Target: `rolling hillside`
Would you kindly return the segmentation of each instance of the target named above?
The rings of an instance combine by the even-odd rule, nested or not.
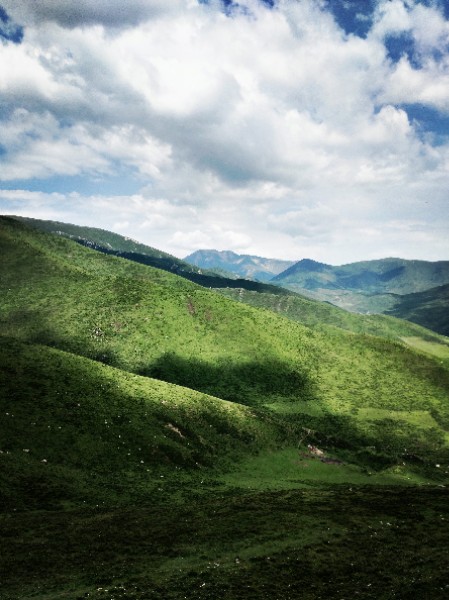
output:
[[[441,399],[445,393],[445,376],[439,365],[395,343],[321,324],[315,329],[285,319],[271,312],[262,311],[237,303],[171,274],[84,248],[66,239],[34,231],[10,219],[3,219],[1,235],[3,302],[0,332],[6,336],[59,349],[102,362],[123,370],[180,385],[224,399],[279,413],[293,404],[306,422],[320,423],[320,417],[309,418],[310,407],[323,407],[345,417],[360,408],[356,398],[364,399],[363,409],[375,396],[377,405],[392,411],[398,402],[391,397],[385,380],[385,397],[379,396],[384,376],[407,391],[401,403],[415,407],[423,402],[420,395],[423,385],[429,385],[427,408],[441,412],[442,424],[447,408]],[[348,401],[347,389],[351,389],[352,401]],[[322,430],[329,433],[325,418]],[[358,428],[355,419],[351,426]]]
[[[257,297],[257,293],[268,296],[284,296],[284,301],[279,300],[280,305],[305,306],[305,297],[312,299],[325,300],[352,312],[389,314],[418,323],[438,333],[446,334],[444,302],[427,303],[422,312],[423,316],[412,315],[408,310],[412,297],[402,313],[400,307],[396,313],[394,308],[401,300],[401,295],[389,293],[367,293],[341,289],[335,296],[335,290],[321,288],[317,291],[289,285],[288,288],[295,288],[302,293],[290,292],[285,288],[248,279],[240,279],[238,274],[251,277],[249,266],[263,265],[275,272],[287,265],[288,261],[280,261],[213,251],[199,251],[190,256],[198,258],[190,264],[175,257],[120,235],[100,229],[84,227],[58,222],[15,217],[20,221],[40,230],[72,239],[80,244],[103,253],[119,257],[174,273],[204,287],[220,290],[230,290],[230,296],[240,294],[240,290],[244,290],[246,298]],[[226,256],[229,260],[227,267],[235,270],[231,273],[219,266]],[[344,320],[347,324],[349,318],[343,318],[334,312],[335,324],[340,325]],[[323,314],[323,307],[317,304],[308,313]],[[320,264],[313,261],[300,261],[313,269]],[[366,330],[377,335],[382,330],[377,321],[376,328]],[[351,321],[356,331],[365,330],[359,325],[355,326],[356,321]],[[210,270],[205,268],[206,263],[213,266]],[[267,271],[260,279],[268,277]],[[261,302],[249,303],[258,306]]]
[[[268,422],[255,420],[249,409],[239,404],[226,402],[197,392],[160,381],[137,376],[76,355],[51,348],[2,337],[0,356],[1,371],[0,390],[3,415],[1,429],[2,471],[0,486],[4,509],[55,508],[68,501],[76,504],[111,501],[121,503],[130,496],[139,497],[161,483],[159,474],[179,469],[194,469],[212,465],[222,467],[246,452],[249,441],[262,449],[276,438],[276,427]]]
[[[172,273],[89,249],[65,237],[41,232],[11,218],[0,218],[0,336],[0,401],[3,418],[0,422],[0,491],[4,500],[0,528],[6,550],[1,557],[0,598],[98,598],[284,598],[349,597],[354,590],[371,599],[383,594],[437,598],[445,579],[448,538],[440,519],[449,518],[446,488],[449,468],[449,371],[445,360],[408,347],[401,342],[359,332],[346,330],[312,313],[318,303],[309,303],[307,325],[227,298]],[[437,343],[430,332],[428,343]]]
[[[108,255],[120,257],[141,264],[154,267],[180,276],[207,288],[242,288],[254,291],[264,291],[280,295],[287,293],[283,288],[246,279],[241,279],[233,273],[229,273],[219,267],[211,269],[200,268],[161,251],[115,233],[100,229],[80,226],[59,222],[34,219],[14,216],[13,218],[28,225],[33,228],[70,239],[86,247]]]
[[[420,348],[442,358],[449,359],[449,340],[446,336],[438,334],[431,330],[407,320],[380,314],[365,315],[352,313],[326,302],[306,298],[297,294],[279,296],[265,292],[254,292],[243,289],[227,289],[216,289],[220,293],[239,302],[278,313],[292,320],[317,329],[324,325],[337,327],[355,333],[372,335],[406,343],[415,346],[418,339]],[[446,314],[442,309],[440,316],[443,323]],[[429,322],[429,326],[437,324]]]

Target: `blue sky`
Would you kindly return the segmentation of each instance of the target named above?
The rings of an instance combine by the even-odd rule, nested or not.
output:
[[[312,258],[334,264],[391,256],[432,260],[449,259],[449,2],[437,0],[129,0],[125,6],[120,0],[0,0],[0,212],[109,228],[179,256],[204,247],[290,259]]]
[[[4,42],[21,43],[23,39],[23,27],[18,24],[13,22],[10,18],[7,12],[0,6],[0,37]]]

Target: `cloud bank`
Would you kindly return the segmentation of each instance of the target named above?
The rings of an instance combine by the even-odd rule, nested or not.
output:
[[[369,10],[360,12],[360,3],[342,2],[337,15],[330,2],[311,0],[267,2],[248,0],[239,4],[221,1],[173,0],[92,1],[44,0],[2,1],[9,25],[24,28],[21,43],[5,39],[0,49],[0,210],[6,212],[111,228],[180,256],[203,246],[295,259],[306,256],[334,263],[392,255],[433,260],[449,257],[447,191],[449,187],[449,23],[443,7],[438,1],[382,0],[363,3]]]

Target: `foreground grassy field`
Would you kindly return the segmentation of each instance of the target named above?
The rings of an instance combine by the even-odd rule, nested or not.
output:
[[[297,436],[303,429],[291,430],[270,414],[159,381],[138,376],[61,351],[3,338],[1,348],[2,454],[1,496],[4,501],[0,522],[2,541],[0,598],[62,598],[292,598],[389,597],[412,598],[418,588],[422,597],[445,598],[449,543],[446,522],[449,517],[445,480],[448,465],[439,465],[441,481],[418,474],[406,468],[372,469],[347,461],[323,462]],[[332,448],[326,456],[343,459],[344,451]]]
[[[29,512],[1,516],[0,522],[7,550],[3,556],[2,598],[34,598],[157,599],[272,598],[287,599],[363,598],[446,599],[449,587],[447,580],[449,537],[447,522],[449,516],[447,492],[443,489],[411,487],[337,486],[307,490],[253,491],[218,489],[199,490],[199,486],[184,486],[176,502],[166,494],[150,498],[148,503],[112,510],[102,508],[74,509],[65,511]]]
[[[366,321],[337,324],[318,316],[292,321],[279,314],[238,303],[165,272],[86,249],[72,241],[34,231],[9,219],[1,219],[0,419],[0,528],[2,539],[0,597],[5,599],[158,598],[447,598],[449,446],[449,373],[444,353],[446,340],[388,319],[378,336],[366,330]],[[413,336],[411,346],[398,339]],[[428,351],[436,345],[443,354]]]

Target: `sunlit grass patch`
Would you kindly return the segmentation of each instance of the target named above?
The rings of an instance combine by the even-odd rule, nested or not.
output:
[[[402,337],[403,341],[408,345],[421,351],[441,359],[449,361],[449,341],[446,341],[447,338],[442,338],[440,342],[433,342],[422,338],[417,336],[411,336],[409,337]]]
[[[373,420],[374,421],[385,419],[391,419],[399,421],[403,421],[416,426],[424,428],[438,428],[439,426],[432,415],[427,410],[415,410],[411,411],[405,410],[392,410],[367,407],[362,407],[358,409],[357,414],[358,418],[369,421]]]
[[[323,459],[314,455],[308,450],[307,445],[300,448],[290,448],[269,452],[264,452],[254,457],[248,457],[238,463],[234,471],[225,475],[221,478],[227,485],[239,487],[246,489],[294,489],[320,485],[346,484],[351,485],[383,485],[406,484],[413,481],[409,474],[402,471],[397,473],[393,471],[377,472],[352,464],[345,463],[334,454],[326,454]],[[427,480],[413,478],[414,482]]]

